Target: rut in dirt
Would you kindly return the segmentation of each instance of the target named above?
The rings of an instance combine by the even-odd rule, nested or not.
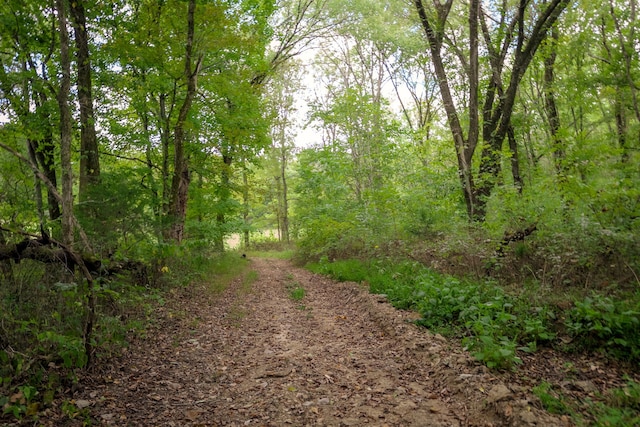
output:
[[[76,398],[89,408],[94,422],[99,425],[146,426],[359,426],[565,425],[560,421],[537,409],[523,391],[510,389],[455,345],[412,324],[413,313],[394,310],[383,297],[369,294],[361,284],[336,282],[293,266],[286,260],[252,259],[251,266],[255,280],[238,279],[222,295],[206,299],[206,292],[196,289],[164,308],[162,327],[130,349],[121,364],[90,384],[86,384]],[[304,289],[304,298],[293,300],[288,293],[295,288]]]

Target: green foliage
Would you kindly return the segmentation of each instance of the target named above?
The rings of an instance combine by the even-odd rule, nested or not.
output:
[[[532,391],[539,399],[544,409],[551,413],[560,415],[565,414],[569,414],[571,413],[570,409],[564,401],[564,395],[553,390],[553,386],[549,383],[544,381],[532,389]]]
[[[521,359],[516,355],[516,342],[505,336],[501,336],[496,339],[492,336],[488,335],[481,335],[471,338],[466,338],[463,342],[472,353],[476,359],[485,363],[487,367],[500,369],[511,368],[515,365],[522,363]]]
[[[615,300],[609,297],[595,294],[576,303],[574,308],[569,312],[565,323],[568,330],[577,341],[579,346],[590,350],[601,349],[618,358],[636,363],[640,360],[640,297],[636,296],[628,300]]]
[[[85,352],[84,343],[81,337],[76,337],[64,335],[51,331],[47,331],[37,334],[37,340],[40,347],[40,351],[44,354],[50,354],[58,356],[62,361],[64,368],[81,368],[85,366],[87,361],[87,356]]]
[[[305,297],[306,293],[305,289],[298,283],[297,282],[293,282],[286,285],[289,297],[294,301],[300,301]]]
[[[544,409],[554,414],[571,416],[576,425],[590,425],[608,427],[617,427],[636,426],[640,421],[640,384],[628,379],[627,384],[622,387],[608,390],[604,395],[596,394],[587,398],[572,396],[561,392],[559,387],[544,380],[532,389],[533,393],[537,396]]]
[[[330,263],[326,258],[319,263],[309,265],[310,270],[330,275],[337,280],[346,280],[369,283],[371,292],[385,294],[393,305],[399,308],[418,311],[422,317],[417,323],[445,335],[456,335],[465,337],[463,342],[476,358],[492,368],[509,368],[521,362],[516,350],[534,351],[539,343],[548,343],[555,338],[551,323],[555,317],[549,308],[542,306],[533,306],[527,297],[515,297],[504,293],[503,289],[491,283],[476,283],[437,273],[416,263],[375,261],[369,263],[352,259]]]

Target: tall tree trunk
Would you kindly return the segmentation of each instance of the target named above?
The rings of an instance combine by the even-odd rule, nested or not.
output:
[[[74,227],[76,220],[73,211],[73,178],[71,160],[72,118],[68,100],[71,86],[71,63],[69,51],[69,35],[67,29],[67,20],[65,4],[65,0],[56,0],[60,38],[60,62],[62,75],[58,95],[58,101],[60,113],[61,157],[62,179],[62,233],[63,241],[71,251],[74,240]],[[75,260],[79,266],[87,282],[84,305],[86,312],[86,316],[83,328],[83,335],[85,354],[87,358],[87,365],[91,365],[93,352],[92,335],[95,322],[95,305],[96,299],[94,289],[93,280],[81,257],[76,256]],[[84,244],[88,247],[88,241],[81,228],[77,227]],[[75,252],[71,252],[75,257]]]
[[[41,183],[36,173],[34,173],[34,185],[35,199],[36,205],[40,226],[44,227],[45,220],[43,204],[42,193],[42,188]],[[37,164],[36,148],[36,144],[37,144],[34,140],[28,139],[27,142],[29,158],[32,164]]]
[[[193,50],[195,27],[195,14],[196,4],[195,0],[189,0],[187,20],[187,39],[185,57],[185,66],[184,75],[187,86],[185,99],[180,109],[174,131],[174,168],[172,182],[169,215],[171,222],[171,227],[169,231],[169,237],[178,242],[182,241],[184,234],[184,228],[186,216],[190,176],[188,162],[185,152],[184,147],[186,141],[185,126],[197,89],[197,79],[201,64],[202,56],[197,59],[194,67],[193,60]]]
[[[73,176],[71,158],[72,128],[71,118],[71,112],[68,99],[69,98],[71,83],[71,61],[69,51],[69,35],[67,29],[67,21],[65,4],[65,0],[56,0],[56,5],[58,17],[58,22],[60,42],[60,57],[61,75],[60,86],[57,97],[60,113],[60,131],[61,145],[60,149],[62,176],[62,239],[65,244],[71,247],[74,241],[73,212]]]
[[[520,165],[517,142],[515,136],[515,132],[513,126],[510,126],[508,132],[508,138],[511,155],[510,161],[511,165],[512,177],[515,185],[519,193],[521,194],[524,186],[524,182],[520,173]]]
[[[45,130],[45,138],[36,145],[36,156],[38,163],[44,174],[55,187],[57,187],[57,177],[55,167],[55,162],[54,157],[55,153],[55,149],[51,127],[47,126]],[[61,216],[60,206],[56,198],[51,189],[47,188],[47,201],[49,217],[53,222]]]
[[[41,169],[54,188],[57,188],[57,180],[55,164],[55,145],[53,135],[53,128],[51,115],[47,108],[42,108],[48,103],[48,96],[45,91],[41,90],[33,95],[33,100],[40,119],[44,123],[43,132],[43,137],[36,145],[36,157]],[[61,215],[60,206],[56,197],[52,190],[47,187],[47,201],[49,214],[49,218],[53,221],[57,220]],[[49,82],[45,67],[43,63],[41,73],[45,82]],[[36,68],[33,64],[31,68]]]
[[[91,194],[91,187],[99,182],[100,172],[99,152],[95,127],[95,122],[92,93],[91,68],[84,0],[74,0],[69,2],[71,6],[70,11],[73,23],[75,42],[78,74],[77,76],[78,98],[80,109],[80,124],[81,128],[80,147],[79,198],[81,202],[87,202],[87,196],[96,197],[98,194]],[[95,207],[89,211],[95,215],[99,210]]]
[[[288,204],[288,188],[286,174],[286,168],[287,162],[285,141],[283,137],[281,149],[280,168],[280,177],[282,184],[282,219],[281,228],[282,226],[281,240],[287,243],[290,243],[289,227]]]
[[[161,209],[164,216],[169,216],[171,195],[170,190],[170,172],[169,168],[170,160],[170,121],[166,106],[166,94],[159,94],[159,121],[158,126],[161,143],[162,165],[161,163],[162,186],[162,204]]]
[[[616,92],[615,108],[616,130],[619,148],[620,148],[622,152],[621,160],[624,164],[629,161],[629,151],[627,145],[627,121],[626,117],[625,110],[622,100],[622,96],[619,89],[617,89]]]
[[[250,198],[249,185],[248,174],[245,166],[243,163],[243,174],[242,172],[243,180],[243,222],[244,226],[243,235],[243,245],[245,249],[248,249],[250,244],[250,234],[249,230],[250,224],[250,213],[249,196]]]
[[[217,251],[222,252],[224,251],[224,244],[226,217],[224,211],[226,209],[227,203],[231,196],[230,180],[231,168],[233,158],[230,151],[230,146],[223,149],[222,157],[223,163],[221,173],[221,181],[219,193],[219,198],[220,210],[216,216],[216,222],[218,227],[219,233],[214,243],[214,247]]]
[[[565,162],[565,152],[562,140],[560,136],[560,118],[555,99],[555,63],[557,55],[557,47],[559,35],[556,25],[554,26],[551,33],[552,37],[549,46],[549,50],[544,61],[544,87],[545,111],[551,136],[553,147],[553,156],[556,169],[560,181],[564,180],[566,175]]]
[[[453,2],[452,0],[447,0],[444,5],[436,2],[438,21],[433,25],[427,15],[426,10],[421,0],[415,0],[415,5],[422,25],[428,40],[433,64],[449,126],[453,137],[458,163],[458,171],[468,215],[470,219],[476,218],[478,202],[476,195],[475,186],[471,168],[471,162],[477,143],[477,139],[466,139],[453,99],[441,52],[444,35],[445,24]],[[477,135],[477,130],[472,130],[469,135]],[[472,4],[471,10],[475,10]],[[478,4],[474,0],[473,4]]]

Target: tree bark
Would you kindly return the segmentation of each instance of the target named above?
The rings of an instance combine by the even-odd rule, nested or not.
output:
[[[219,194],[220,211],[216,214],[216,222],[218,227],[219,233],[214,243],[214,247],[217,251],[222,252],[224,251],[224,242],[226,218],[224,212],[224,210],[231,195],[230,182],[231,167],[233,160],[230,147],[223,148],[222,157],[223,163],[221,173],[221,180]]]
[[[466,139],[455,107],[441,53],[447,20],[453,1],[448,0],[444,3],[433,2],[438,18],[431,22],[426,12],[422,0],[415,0],[415,5],[429,44],[431,55],[449,125],[454,141],[458,162],[458,167],[468,213],[470,220],[484,220],[487,200],[496,182],[500,169],[500,160],[502,145],[511,126],[511,118],[520,82],[538,48],[550,27],[556,22],[561,13],[567,6],[570,0],[553,0],[548,4],[532,27],[530,34],[525,34],[526,24],[524,20],[529,0],[520,0],[517,12],[513,21],[504,28],[505,34],[500,52],[493,46],[488,28],[482,19],[484,36],[489,54],[489,62],[491,69],[483,110],[483,148],[480,161],[479,179],[474,182],[471,164],[478,141],[479,124],[478,109],[478,21],[480,17],[480,4],[478,0],[471,0],[469,4],[469,59],[468,64],[461,50],[456,53],[467,69],[469,88],[469,128]],[[502,85],[502,75],[507,54],[515,50],[508,87],[504,89]],[[512,45],[515,36],[515,49]],[[503,15],[501,25],[505,24]]]
[[[177,242],[181,242],[184,237],[184,230],[186,215],[190,177],[188,162],[184,148],[186,140],[185,126],[197,89],[197,79],[201,64],[202,56],[197,59],[194,67],[193,60],[193,51],[195,27],[195,14],[196,4],[195,0],[190,0],[188,5],[187,24],[187,35],[184,76],[187,84],[187,89],[185,99],[180,109],[174,131],[174,168],[172,182],[169,214],[171,221],[171,226],[168,237]]]
[[[249,185],[248,174],[246,166],[243,161],[243,174],[242,172],[243,180],[243,221],[244,225],[243,236],[243,247],[248,250],[250,243],[250,234],[249,230],[250,224],[250,211],[249,196],[250,198]]]
[[[91,187],[99,182],[100,170],[99,153],[96,134],[92,92],[91,68],[84,0],[72,0],[70,4],[70,12],[73,23],[77,64],[77,80],[78,100],[80,108],[80,126],[81,130],[80,143],[80,150],[79,195],[80,202],[87,202],[89,194],[93,198],[98,195],[91,193]],[[91,209],[93,214],[97,213],[98,209]]]
[[[458,163],[458,171],[469,219],[475,219],[478,203],[476,196],[475,186],[471,168],[471,162],[476,146],[476,140],[466,138],[455,106],[444,64],[441,52],[444,35],[444,27],[453,2],[452,0],[447,0],[445,4],[436,3],[438,19],[436,23],[432,24],[427,15],[422,0],[415,0],[416,9],[429,43],[431,56],[448,122],[454,141]]]
[[[565,153],[562,140],[559,133],[560,129],[560,118],[555,99],[555,63],[557,55],[557,46],[559,35],[556,25],[552,30],[552,36],[548,53],[544,61],[544,97],[545,101],[544,105],[553,146],[553,157],[557,173],[561,181],[564,180],[564,176],[566,172],[564,163],[565,159]]]
[[[59,91],[57,97],[60,113],[60,130],[61,146],[60,150],[62,174],[62,240],[67,246],[72,246],[74,241],[73,212],[73,177],[71,159],[72,127],[72,118],[68,100],[70,92],[71,82],[71,61],[69,51],[69,36],[67,28],[67,22],[65,0],[56,0],[56,6],[58,17],[58,22],[60,42],[60,52],[61,78]]]
[[[58,97],[60,113],[61,155],[62,179],[62,232],[63,242],[74,261],[80,268],[87,282],[87,286],[84,305],[87,313],[84,324],[83,336],[87,365],[91,365],[93,349],[92,340],[93,327],[95,323],[95,295],[92,277],[81,258],[76,255],[72,250],[74,239],[74,227],[75,217],[73,211],[73,180],[71,160],[72,118],[68,100],[70,92],[71,80],[69,46],[69,37],[67,29],[67,22],[65,0],[56,0],[60,38],[60,58],[62,75]]]
[[[288,200],[288,186],[286,176],[286,167],[287,163],[286,152],[286,148],[284,139],[283,138],[281,147],[280,176],[282,184],[282,229],[281,238],[283,242],[289,243],[290,241],[289,229]]]
[[[549,3],[535,23],[530,35],[525,35],[525,30],[526,25],[524,21],[525,11],[528,1],[521,0],[517,17],[517,32],[515,56],[508,86],[504,93],[499,99],[489,122],[485,122],[485,129],[483,138],[485,143],[485,149],[481,158],[480,173],[481,177],[478,189],[478,197],[482,204],[481,214],[483,219],[485,214],[486,200],[490,194],[500,169],[499,154],[509,128],[511,124],[511,120],[519,85],[537,50],[549,31],[571,0],[555,0]]]
[[[511,155],[510,161],[511,165],[512,176],[515,186],[520,194],[523,192],[524,182],[520,173],[520,165],[518,149],[518,145],[515,136],[515,132],[512,125],[510,126],[508,132],[508,138]]]

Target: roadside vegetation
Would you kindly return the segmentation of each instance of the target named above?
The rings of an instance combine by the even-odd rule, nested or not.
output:
[[[614,295],[593,290],[570,293],[567,288],[556,289],[533,282],[517,287],[502,285],[495,280],[481,280],[470,275],[458,277],[438,272],[417,261],[406,259],[358,259],[354,258],[330,261],[324,256],[317,262],[309,263],[306,268],[341,281],[353,281],[368,284],[370,292],[385,295],[389,302],[399,309],[417,311],[421,316],[416,323],[444,336],[458,340],[477,359],[493,370],[517,370],[522,361],[521,355],[546,347],[570,354],[582,353],[598,353],[617,362],[625,371],[638,373],[635,368],[640,362],[640,298],[636,292],[618,292]],[[626,387],[610,389],[605,395],[592,395],[585,401],[565,395],[551,384],[543,381],[532,390],[546,410],[552,413],[571,416],[578,425],[588,424],[618,426],[634,425],[640,421],[640,383],[628,378]]]
[[[16,420],[38,420],[38,413],[76,383],[79,371],[87,366],[87,357],[82,334],[86,311],[82,301],[85,296],[82,289],[69,277],[63,279],[35,262],[28,260],[13,267],[13,281],[5,283],[0,289],[0,328],[2,343],[0,350],[0,408],[3,416],[9,416]],[[149,250],[147,262],[135,271],[113,277],[102,277],[95,293],[96,302],[93,364],[99,365],[115,358],[127,347],[130,340],[143,337],[156,320],[156,309],[178,293],[185,292],[192,288],[202,288],[214,295],[222,293],[232,280],[244,274],[248,264],[237,252],[211,253],[198,248],[191,248],[165,245],[159,251]],[[244,276],[242,289],[249,289],[256,273],[250,272]],[[69,416],[79,408],[68,402]]]

